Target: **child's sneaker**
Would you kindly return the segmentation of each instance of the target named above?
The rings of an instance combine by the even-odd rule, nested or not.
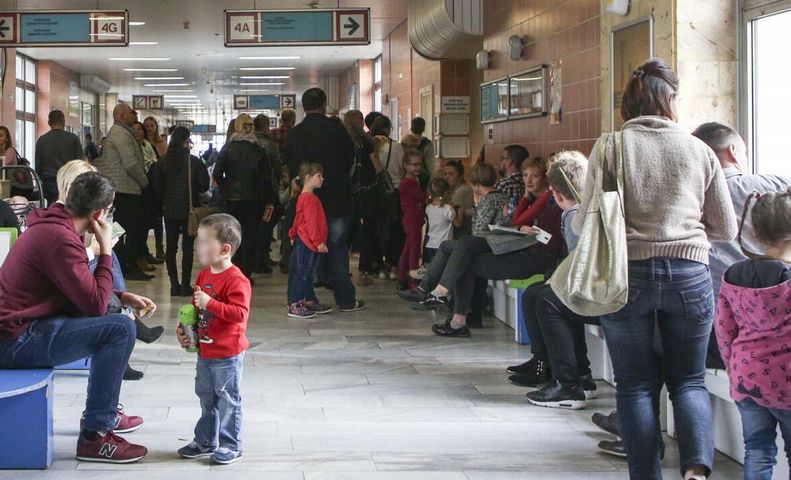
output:
[[[204,447],[200,446],[197,442],[193,441],[180,449],[176,452],[183,458],[188,459],[194,459],[204,457],[211,456],[217,451],[217,447]]]
[[[211,462],[217,464],[226,465],[234,463],[242,459],[242,453],[233,451],[227,448],[220,447],[211,457]]]
[[[288,314],[287,314],[289,318],[306,319],[310,319],[316,317],[316,312],[309,307],[305,304],[301,302],[296,302],[298,303],[291,304],[288,309]]]
[[[334,310],[332,306],[322,304],[318,302],[302,302],[308,309],[312,310],[317,314],[322,315],[330,313]]]

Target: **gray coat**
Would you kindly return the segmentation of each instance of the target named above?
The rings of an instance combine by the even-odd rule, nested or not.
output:
[[[103,145],[101,157],[97,159],[95,163],[100,172],[110,178],[114,184],[117,193],[136,195],[141,195],[143,189],[148,186],[148,180],[144,168],[144,159],[142,150],[129,127],[116,123],[111,128]]]

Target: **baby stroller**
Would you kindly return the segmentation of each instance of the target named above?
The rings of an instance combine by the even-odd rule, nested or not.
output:
[[[18,217],[20,232],[26,230],[26,216],[35,208],[45,208],[45,201],[42,194],[42,183],[34,169],[27,165],[13,165],[11,166],[0,166],[0,199],[5,200]]]

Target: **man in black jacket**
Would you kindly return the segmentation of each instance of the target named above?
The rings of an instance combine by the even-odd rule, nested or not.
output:
[[[364,302],[357,300],[355,290],[350,277],[348,249],[348,238],[354,216],[351,174],[354,161],[354,145],[348,133],[341,122],[326,116],[327,97],[324,91],[318,88],[311,88],[302,95],[302,104],[306,114],[302,122],[288,131],[285,150],[291,178],[296,178],[301,162],[315,162],[323,165],[325,181],[322,188],[316,192],[321,200],[327,217],[328,225],[328,268],[336,303],[341,313],[364,309]]]

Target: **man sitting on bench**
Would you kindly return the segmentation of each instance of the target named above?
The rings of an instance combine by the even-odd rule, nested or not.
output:
[[[148,451],[145,447],[129,443],[113,432],[125,419],[118,406],[122,377],[135,342],[135,324],[126,314],[105,315],[112,290],[112,226],[105,218],[113,211],[114,189],[109,179],[98,173],[90,172],[78,176],[71,187],[65,204],[57,204],[47,209],[35,210],[27,216],[28,229],[13,246],[0,271],[0,368],[10,369],[43,368],[69,363],[86,357],[92,358],[83,423],[77,445],[78,460],[112,463],[130,463],[143,458]],[[92,232],[100,246],[98,266],[93,274],[89,271],[83,237],[86,232]],[[123,304],[137,310],[149,310],[155,308],[152,300],[127,292],[116,292]]]

